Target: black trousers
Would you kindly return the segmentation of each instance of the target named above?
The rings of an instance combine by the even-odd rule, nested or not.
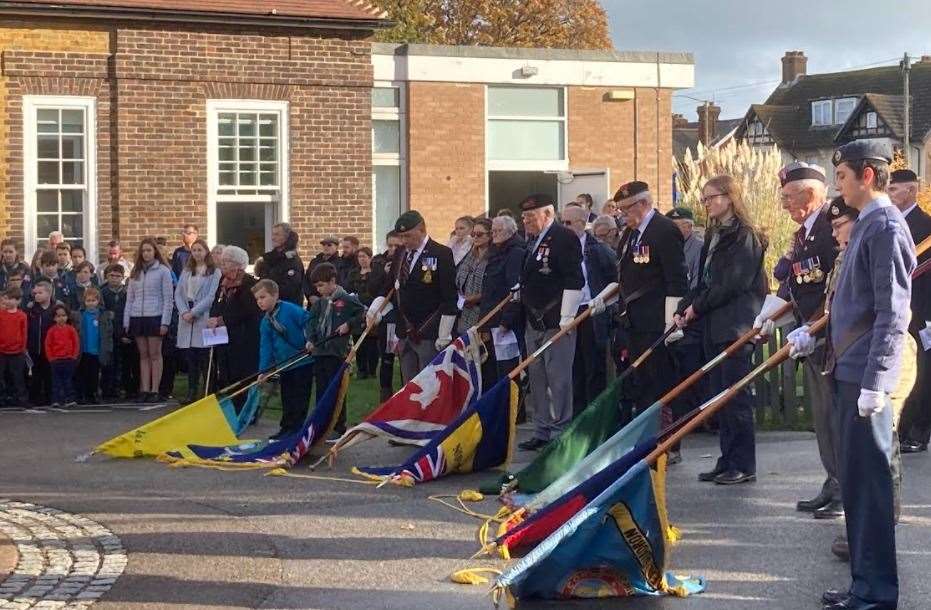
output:
[[[719,437],[721,453],[716,469],[724,471],[737,470],[749,474],[756,474],[754,416],[749,388],[744,388],[725,406],[719,412]],[[748,374],[751,369],[751,358],[754,345],[745,345],[731,357],[726,358],[709,373],[709,399],[728,388]],[[711,344],[705,343],[705,353],[720,354],[729,344]]]
[[[163,359],[163,371],[158,390],[158,394],[165,397],[171,396],[174,390],[175,378],[178,368],[176,341],[176,337],[171,337],[167,335],[163,338],[161,351]]]
[[[902,412],[898,428],[903,439],[928,444],[931,440],[931,350],[926,351],[922,349],[920,338],[916,336],[918,348],[917,359],[917,372],[915,385],[906,402]]]
[[[76,369],[76,364],[74,360],[67,359],[53,361],[50,364],[52,379],[51,399],[53,403],[64,404],[75,400],[75,393],[73,380]]]
[[[366,376],[374,376],[377,372],[379,361],[379,343],[378,338],[370,333],[362,342],[357,352],[357,356],[356,360],[359,374]]]
[[[100,363],[98,355],[86,354],[82,354],[75,373],[75,383],[77,396],[77,400],[82,402],[93,403],[98,400],[97,394],[99,389],[100,369]]]
[[[298,430],[302,427],[307,416],[314,379],[314,365],[306,365],[298,368],[288,370],[280,374],[280,389],[282,408],[282,415],[280,423],[280,429],[290,432]]]
[[[852,579],[850,593],[863,601],[896,606],[898,593],[892,477],[890,467],[892,444],[895,440],[893,433],[893,416],[891,402],[880,412],[868,417],[860,417],[857,404],[861,389],[857,384],[835,381],[834,412],[839,441],[839,474],[846,521]]]
[[[687,335],[683,339],[670,345],[669,349],[676,366],[676,384],[680,383],[704,365],[707,360],[700,340],[696,341]],[[707,378],[702,378],[686,390],[670,404],[671,423],[675,421],[700,406],[706,394]],[[679,450],[679,443],[673,449]]]
[[[29,395],[31,403],[38,406],[50,404],[51,400],[52,380],[52,375],[50,365],[44,354],[33,357],[33,365],[30,372]]]
[[[21,354],[0,354],[0,404],[8,404],[12,406],[26,406],[28,399],[25,382],[26,357],[25,352]]]
[[[594,321],[589,316],[578,326],[572,377],[573,381],[573,417],[577,416],[583,410],[605,389],[607,381],[606,360],[606,354],[607,346],[605,337],[596,337],[594,330]]]
[[[672,388],[675,377],[675,367],[671,356],[666,345],[662,344],[655,348],[654,352],[640,365],[632,376],[633,380],[634,393],[633,400],[640,412],[645,410]],[[638,358],[656,341],[662,336],[663,332],[637,332],[633,329],[628,333],[629,343],[629,359],[631,364]]]
[[[386,325],[383,321],[379,326],[378,331],[378,350],[380,358],[379,369],[378,373],[379,379],[379,385],[381,389],[389,394],[393,394],[394,390],[394,372],[395,354],[387,351],[387,329]]]
[[[195,400],[202,395],[202,382],[207,370],[209,358],[209,348],[192,348],[194,347],[178,351],[183,352],[184,359],[187,365],[188,389],[187,399]]]
[[[319,404],[329,385],[344,359],[334,356],[321,356],[315,358],[313,364],[316,387],[316,404]],[[346,403],[345,396],[334,428],[334,432],[341,434],[346,431]]]

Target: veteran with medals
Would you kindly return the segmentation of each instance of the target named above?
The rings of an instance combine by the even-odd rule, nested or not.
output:
[[[580,242],[574,231],[556,222],[555,200],[545,193],[528,196],[520,205],[521,215],[527,235],[527,250],[521,275],[520,296],[526,320],[525,342],[528,353],[533,353],[562,329],[571,324],[578,311],[585,282],[581,266],[583,258]],[[529,380],[527,402],[534,426],[534,437],[519,446],[526,450],[538,450],[558,436],[571,420],[573,413],[573,370],[576,336],[574,330],[547,349],[528,369]]]
[[[372,322],[377,323],[392,310],[396,315],[396,335],[399,340],[400,367],[404,384],[414,378],[441,351],[452,341],[452,333],[458,311],[455,281],[455,268],[451,249],[431,239],[428,235],[423,217],[415,209],[401,214],[394,227],[405,248],[398,248],[390,265],[391,272],[386,275],[386,282],[381,295],[374,300],[368,311]],[[390,303],[377,313],[387,295],[394,288],[394,293]]]
[[[626,227],[621,237],[618,266],[621,301],[621,324],[625,327],[630,358],[634,360],[647,350],[673,323],[673,315],[680,300],[688,291],[688,272],[685,262],[683,234],[675,223],[655,209],[653,199],[646,182],[634,181],[621,186],[614,198],[623,214]],[[670,389],[677,380],[674,363],[666,345],[661,345],[638,369],[635,402],[640,410],[647,408]],[[597,296],[592,303],[593,314],[603,309],[604,304]],[[676,332],[677,337],[681,339],[682,333]]]
[[[788,251],[775,265],[773,275],[780,283],[778,296],[792,302],[797,325],[803,325],[823,314],[827,275],[832,271],[836,255],[836,244],[832,234],[831,220],[826,202],[827,189],[825,171],[820,166],[794,161],[779,172],[782,207],[799,226]],[[820,491],[814,499],[797,501],[796,510],[813,513],[817,519],[833,519],[844,515],[838,480],[836,449],[837,437],[832,421],[832,392],[830,379],[822,374],[824,367],[824,341],[803,363],[803,372],[807,395],[810,399],[814,426],[821,461],[827,475]]]

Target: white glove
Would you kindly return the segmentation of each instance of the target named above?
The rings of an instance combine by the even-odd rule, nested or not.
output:
[[[790,344],[789,356],[793,359],[797,359],[805,357],[813,353],[816,346],[816,339],[811,335],[809,326],[805,325],[790,332],[785,340]]]
[[[857,404],[860,417],[868,417],[881,412],[886,404],[886,396],[883,392],[865,389],[861,389]]]
[[[669,345],[680,340],[684,337],[684,330],[678,329],[670,334],[665,340],[665,344]]]
[[[521,286],[519,282],[510,289],[511,297],[511,302],[520,302],[520,290]]]
[[[607,306],[617,301],[618,290],[618,283],[612,282],[607,285],[604,289],[590,301],[589,306],[592,312],[591,315],[596,316],[605,312]]]
[[[682,297],[665,296],[664,305],[664,327],[669,328],[674,322],[674,317]],[[666,343],[669,343],[668,339]]]
[[[380,296],[375,298],[369,307],[366,314],[367,321],[369,325],[375,325],[381,322],[382,318],[394,308],[393,303],[389,302],[382,309],[382,304],[386,301],[385,297]]]
[[[758,315],[754,321],[753,328],[759,331],[756,336],[757,339],[772,336],[775,329],[775,323],[771,320]]]
[[[451,315],[443,315],[440,320],[438,332],[438,337],[435,342],[435,347],[437,351],[443,351],[452,341],[451,333],[457,316]]]
[[[564,330],[570,326],[578,313],[578,309],[582,296],[582,290],[564,290],[563,292],[560,313],[560,320],[559,324],[560,328]]]

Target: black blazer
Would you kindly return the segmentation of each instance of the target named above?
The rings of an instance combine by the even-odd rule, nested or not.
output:
[[[706,236],[701,256],[701,275],[698,285],[681,301],[678,311],[681,315],[690,305],[699,318],[697,323],[702,325],[706,343],[714,345],[732,342],[747,332],[752,326],[768,290],[768,283],[763,270],[763,259],[765,248],[759,239],[749,227],[735,221],[733,225],[725,226],[715,230],[720,231],[720,240],[710,258],[707,274],[704,270],[713,234]]]
[[[540,244],[535,249],[536,237],[529,238],[521,276],[521,301],[530,324],[536,328],[542,321],[542,326],[547,329],[556,329],[559,325],[562,296],[564,290],[581,290],[584,285],[584,278],[581,267],[582,261],[581,243],[574,232],[554,220]]]
[[[260,325],[264,314],[257,306],[252,290],[258,280],[246,273],[240,286],[224,295],[222,288],[218,288],[215,298],[210,310],[210,317],[222,317],[226,326],[229,339],[228,349],[231,356],[231,382],[258,370]]]
[[[627,313],[625,324],[629,325],[630,332],[663,332],[665,328],[665,300],[667,296],[682,297],[687,293],[689,284],[684,252],[684,239],[676,223],[656,210],[640,239],[640,245],[649,247],[649,262],[634,262],[634,247],[632,230],[626,228],[619,244],[619,282],[621,286],[621,294],[626,300],[645,287],[648,291],[626,305]],[[622,302],[621,311],[625,308]]]
[[[925,326],[925,321],[931,320],[931,271],[913,281],[911,302],[912,318],[909,329],[915,334]],[[931,235],[931,216],[918,206],[906,216],[906,221],[913,239],[916,245]],[[931,258],[930,250],[917,259],[919,264]]]
[[[419,257],[415,260],[407,278],[402,278],[401,273],[408,254],[407,250],[399,248],[391,264],[391,271],[382,292],[385,296],[397,282],[398,288],[393,298],[393,302],[398,312],[396,334],[400,339],[408,336],[409,326],[417,330],[418,334],[425,339],[437,339],[441,315],[458,315],[457,299],[458,295],[455,283],[455,267],[451,249],[429,238]]]
[[[506,296],[510,294],[511,288],[520,283],[520,276],[526,253],[526,244],[519,235],[515,235],[499,245],[491,244],[482,285],[482,294],[479,306],[481,315],[484,316],[490,311]],[[486,328],[492,328],[500,325],[508,329],[516,330],[521,322],[521,309],[518,303],[508,303],[499,314],[489,321]]]
[[[832,229],[827,204],[819,214],[808,237],[804,238],[804,226],[800,227],[795,234],[790,257],[783,256],[774,267],[773,275],[781,283],[778,293],[779,297],[794,302],[797,321],[801,323],[807,322],[823,313],[827,275],[833,268],[837,256],[836,243],[832,235]],[[810,282],[799,283],[797,278],[805,276],[793,269],[794,263],[801,263],[816,257],[819,262],[821,274],[809,274]]]

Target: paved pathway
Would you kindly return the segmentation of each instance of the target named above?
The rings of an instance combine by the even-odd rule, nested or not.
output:
[[[497,561],[474,562],[467,559],[476,549],[476,521],[427,500],[428,496],[477,486],[488,474],[449,478],[413,489],[382,488],[338,482],[264,477],[255,472],[229,473],[205,470],[174,470],[150,461],[119,461],[95,458],[83,463],[74,460],[97,442],[151,418],[153,413],[118,412],[81,414],[0,414],[3,435],[0,497],[81,515],[111,530],[126,550],[128,565],[93,610],[200,608],[461,610],[492,607],[484,587],[468,587],[448,582],[450,572],[473,565],[502,566]],[[686,536],[672,552],[671,567],[678,572],[703,575],[709,580],[708,592],[695,598],[577,603],[570,608],[619,608],[720,610],[821,608],[817,601],[823,589],[847,583],[848,566],[833,559],[827,548],[842,524],[818,522],[793,510],[797,498],[816,492],[821,477],[813,435],[804,433],[763,434],[759,443],[760,482],[726,489],[696,482],[696,474],[710,465],[717,441],[705,434],[686,440],[684,463],[671,469],[669,484],[670,515]],[[906,457],[904,517],[898,536],[903,610],[925,610],[931,597],[931,484],[931,459],[926,454]],[[350,465],[399,463],[409,451],[374,441],[349,449],[335,471],[318,474],[346,476]],[[567,608],[566,604],[530,603],[524,608]],[[30,510],[26,513],[65,519],[68,514]],[[496,505],[488,500],[478,510],[492,513]],[[98,555],[109,549],[94,543]],[[118,544],[101,531],[102,539]]]

